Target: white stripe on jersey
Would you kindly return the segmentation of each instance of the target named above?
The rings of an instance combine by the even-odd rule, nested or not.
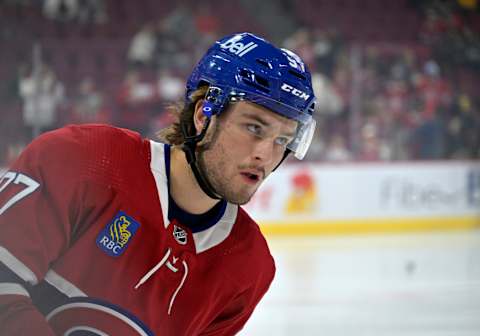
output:
[[[150,140],[151,156],[151,160],[150,167],[156,183],[157,190],[160,200],[165,228],[168,228],[170,222],[168,218],[168,192],[166,171],[165,162],[165,154],[164,150],[165,144],[157,142]]]
[[[22,286],[16,283],[0,283],[0,295],[20,295],[30,297],[30,296],[27,290]]]
[[[23,263],[12,254],[4,247],[0,246],[0,261],[4,263],[7,267],[24,281],[32,285],[36,285],[38,283],[38,279],[32,270],[31,270]]]
[[[53,270],[49,270],[45,276],[45,280],[59,291],[69,297],[86,297],[87,295],[82,291],[74,285],[61,276]]]

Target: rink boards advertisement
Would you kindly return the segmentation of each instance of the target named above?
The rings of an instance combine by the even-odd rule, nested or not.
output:
[[[264,233],[281,234],[347,233],[449,229],[460,229],[480,227],[480,162],[447,162],[443,163],[349,164],[332,165],[328,164],[294,164],[286,165],[270,175],[254,197],[245,207],[251,216],[259,222]]]

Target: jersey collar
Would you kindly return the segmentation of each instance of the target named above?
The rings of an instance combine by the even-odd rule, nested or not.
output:
[[[226,239],[230,234],[237,217],[238,206],[227,202],[224,208],[223,214],[214,219],[207,225],[201,226],[199,230],[192,233],[195,242],[196,252],[200,253],[218,245]],[[151,156],[150,168],[154,177],[161,206],[164,224],[167,229],[170,223],[169,215],[169,204],[170,200],[169,193],[168,181],[170,162],[170,146],[166,144],[156,142],[151,140],[150,142]]]

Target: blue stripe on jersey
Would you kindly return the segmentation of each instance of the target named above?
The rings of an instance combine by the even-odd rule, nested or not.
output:
[[[52,310],[60,305],[64,304],[69,298],[68,297],[46,281],[43,281],[35,286],[31,287],[30,295],[34,304],[37,308],[42,314],[46,315]]]
[[[19,284],[25,288],[28,291],[31,286],[17,275],[9,268],[4,264],[0,261],[0,283],[15,283]]]
[[[224,199],[219,202],[211,209],[204,214],[196,215],[191,214],[185,211],[178,206],[170,195],[170,153],[171,147],[166,143],[164,149],[165,171],[166,171],[169,199],[168,216],[169,220],[176,219],[181,223],[189,227],[192,232],[195,233],[203,231],[215,225],[223,216],[227,207],[227,203]]]

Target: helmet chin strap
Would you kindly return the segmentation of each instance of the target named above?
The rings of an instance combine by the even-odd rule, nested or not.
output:
[[[198,143],[204,138],[207,130],[211,121],[211,117],[207,117],[200,134],[192,136],[188,135],[188,130],[186,125],[183,122],[181,126],[185,141],[183,145],[182,144],[182,149],[186,156],[187,161],[190,166],[195,177],[197,182],[204,193],[213,199],[222,199],[222,197],[216,192],[214,188],[211,184],[207,179],[204,172],[199,165],[196,155],[196,147]]]
[[[281,165],[291,152],[291,150],[287,148],[284,153],[282,159],[280,161],[275,167],[272,171],[273,172]]]

